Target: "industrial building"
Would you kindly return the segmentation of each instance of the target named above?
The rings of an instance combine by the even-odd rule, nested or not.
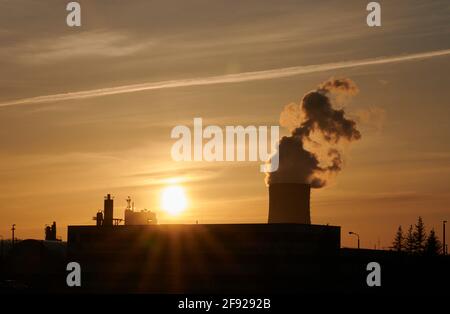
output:
[[[323,284],[313,279],[325,276],[332,276],[337,266],[332,262],[339,256],[340,244],[340,227],[316,225],[310,225],[310,186],[306,184],[289,183],[291,184],[275,184],[269,187],[269,216],[267,224],[156,224],[156,215],[136,212],[128,197],[124,225],[118,224],[119,220],[114,219],[114,200],[108,193],[104,201],[104,210],[97,215],[95,226],[68,226],[68,259],[81,263],[84,275],[83,290],[151,292],[251,292],[266,291],[270,287],[280,292],[296,291]],[[139,213],[139,218],[134,217]]]
[[[118,218],[113,218],[114,206],[114,200],[109,193],[104,200],[104,211],[98,211],[95,217],[92,219],[96,221],[96,227],[104,226],[102,227],[114,226],[118,226],[123,220],[125,225],[139,225],[156,224],[157,222],[156,213],[147,210],[135,211],[134,204],[129,196],[126,200],[127,202],[127,206],[124,212],[124,219]]]
[[[269,201],[268,224],[157,224],[156,214],[150,211],[136,211],[129,197],[123,218],[114,218],[114,198],[110,195],[105,196],[104,207],[95,217],[95,225],[69,226],[67,248],[65,242],[54,241],[56,234],[56,223],[46,228],[46,238],[51,241],[33,240],[24,240],[5,251],[0,260],[0,291],[12,292],[21,291],[31,292],[102,293],[112,292],[127,293],[194,293],[211,294],[218,293],[247,294],[314,293],[379,293],[392,295],[416,293],[427,286],[427,292],[439,294],[443,291],[440,287],[446,278],[450,278],[449,256],[426,257],[406,255],[401,252],[360,249],[344,249],[340,247],[340,227],[310,224],[310,187],[304,184],[292,183],[273,183],[269,188]],[[367,263],[376,261],[382,266],[382,286],[374,288],[366,285]],[[66,283],[66,265],[71,262],[79,262],[82,272],[82,287],[68,287]]]
[[[61,241],[61,239],[58,239],[57,236],[57,231],[56,222],[54,221],[51,226],[46,226],[45,229],[45,240],[48,241]]]

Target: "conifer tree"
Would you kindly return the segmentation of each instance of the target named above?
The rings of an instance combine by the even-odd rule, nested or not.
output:
[[[419,216],[418,219],[417,223],[415,224],[414,235],[414,242],[415,247],[414,252],[420,254],[424,252],[426,240],[427,236],[426,237],[425,227],[421,216]]]
[[[432,256],[439,255],[439,254],[441,250],[441,244],[436,235],[434,229],[431,229],[431,230],[427,238],[424,251],[425,255]]]
[[[405,239],[403,233],[401,225],[400,224],[397,231],[391,248],[396,251],[399,252],[404,250]]]
[[[410,225],[410,226],[407,233],[405,241],[405,251],[411,254],[414,253],[415,253],[415,239],[412,225]]]

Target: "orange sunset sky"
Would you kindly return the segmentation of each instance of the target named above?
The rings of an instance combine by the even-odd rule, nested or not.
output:
[[[43,238],[45,224],[57,221],[59,236],[65,239],[67,225],[93,224],[92,217],[103,205],[103,196],[108,193],[115,195],[115,216],[122,218],[127,196],[132,197],[138,209],[148,208],[157,212],[160,223],[258,223],[267,222],[268,194],[258,162],[174,162],[170,153],[174,140],[169,137],[172,127],[192,124],[194,117],[202,117],[204,125],[278,125],[280,112],[287,104],[300,101],[303,95],[331,77],[351,78],[361,90],[346,107],[349,116],[357,120],[363,139],[352,144],[346,154],[344,170],[325,188],[313,190],[311,201],[312,223],[342,225],[342,246],[355,246],[355,238],[348,237],[348,231],[359,232],[362,247],[389,246],[399,223],[406,229],[421,214],[428,229],[434,227],[441,238],[441,220],[450,220],[450,102],[450,5],[448,1],[382,1],[382,26],[370,28],[366,23],[366,1],[227,1],[223,0],[161,1],[81,1],[82,27],[69,28],[66,24],[66,1],[46,0],[0,1],[0,235],[9,239],[11,224],[16,224],[18,238]],[[171,216],[161,209],[161,191],[175,180],[185,189],[188,207],[179,215]],[[287,75],[241,79],[245,73],[272,70],[282,74],[284,68],[316,65],[310,70]],[[233,74],[231,81],[209,84],[211,77],[222,77]],[[99,90],[123,87],[127,92],[100,94]],[[150,88],[152,83],[174,81],[176,86]],[[147,84],[143,90],[131,91],[132,84]],[[375,59],[390,61],[373,64],[358,61]],[[186,78],[204,82],[197,84],[182,83]],[[347,62],[348,66],[334,68],[338,62]],[[88,98],[77,92],[90,91]],[[409,58],[419,54],[425,57]]]

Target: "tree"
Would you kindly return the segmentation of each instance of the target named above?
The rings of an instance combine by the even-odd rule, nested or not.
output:
[[[423,253],[425,248],[426,236],[425,227],[421,216],[419,216],[418,219],[417,223],[415,224],[414,237],[414,247],[415,245],[414,252],[417,253]]]
[[[415,239],[412,225],[410,225],[410,226],[407,233],[405,241],[405,251],[411,254],[415,252]]]
[[[424,254],[427,255],[432,256],[439,255],[441,248],[441,244],[436,235],[434,229],[431,229],[431,230],[426,240]]]
[[[405,247],[405,240],[402,229],[401,224],[398,228],[398,229],[391,247],[394,250],[398,252],[403,251]]]

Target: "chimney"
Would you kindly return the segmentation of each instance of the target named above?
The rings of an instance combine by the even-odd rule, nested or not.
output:
[[[104,201],[104,215],[103,226],[112,226],[113,224],[113,199],[112,199],[110,194],[107,194]]]
[[[51,233],[53,241],[54,240],[56,240],[57,229],[56,228],[56,224],[55,220],[52,224],[51,229]]]
[[[311,224],[310,213],[310,185],[301,183],[271,183],[269,186],[269,214],[268,223],[288,223]]]
[[[101,227],[103,224],[103,214],[100,210],[96,215],[96,217],[94,217],[96,221],[96,225],[97,227]]]

